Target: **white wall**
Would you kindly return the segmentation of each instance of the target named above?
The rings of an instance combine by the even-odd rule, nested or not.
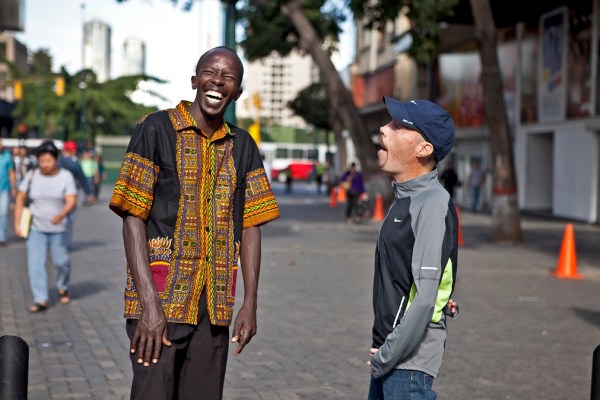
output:
[[[583,123],[574,123],[557,126],[554,139],[554,190],[553,213],[558,216],[590,222],[597,222],[598,164],[598,137],[594,132],[588,131]]]

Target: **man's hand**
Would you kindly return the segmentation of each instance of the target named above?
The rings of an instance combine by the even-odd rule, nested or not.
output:
[[[456,303],[453,299],[449,299],[447,306],[447,310],[446,310],[445,314],[452,318],[458,318],[459,311],[459,307],[457,301]]]
[[[246,308],[242,307],[238,313],[235,322],[231,342],[239,344],[235,351],[235,357],[241,353],[245,346],[257,332],[256,319],[256,309],[251,307]]]
[[[378,351],[378,349],[376,348],[371,348],[370,351],[370,355],[371,359]],[[371,367],[371,361],[370,359],[367,363],[368,366]],[[372,368],[369,368],[369,373],[372,374],[373,372]]]
[[[158,308],[152,307],[147,311],[143,311],[138,322],[133,338],[130,345],[130,350],[132,354],[137,352],[137,362],[147,367],[150,366],[150,360],[156,364],[160,357],[162,345],[171,346],[171,342],[167,339],[167,321],[162,309],[159,304]]]

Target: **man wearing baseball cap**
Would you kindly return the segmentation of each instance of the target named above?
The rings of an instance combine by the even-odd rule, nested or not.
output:
[[[374,320],[370,365],[372,374],[368,399],[434,399],[437,395],[432,389],[433,379],[437,377],[441,365],[446,339],[446,313],[452,315],[453,302],[449,299],[454,289],[457,264],[457,240],[458,224],[456,211],[449,194],[438,181],[437,165],[452,149],[454,138],[454,127],[450,115],[443,109],[428,100],[414,100],[403,102],[384,96],[384,101],[392,120],[380,129],[377,155],[379,168],[393,176],[395,199],[381,227],[376,250],[373,300]]]

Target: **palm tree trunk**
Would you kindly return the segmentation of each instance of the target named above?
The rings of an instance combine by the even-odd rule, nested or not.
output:
[[[322,49],[321,43],[314,28],[301,10],[302,0],[292,0],[280,6],[282,13],[290,19],[300,36],[300,46],[310,54],[324,76],[332,111],[339,116],[345,128],[349,130],[364,175],[370,176],[378,171],[375,158],[375,147],[363,121],[353,101],[350,93],[344,85],[328,53]]]
[[[503,89],[497,53],[497,34],[489,0],[470,0],[471,7],[475,23],[475,35],[478,41],[482,68],[481,80],[483,87],[483,97],[486,121],[489,128],[492,148],[493,176],[492,219],[492,229],[491,236],[493,242],[519,242],[523,241],[518,203],[517,187],[512,144],[503,94]]]

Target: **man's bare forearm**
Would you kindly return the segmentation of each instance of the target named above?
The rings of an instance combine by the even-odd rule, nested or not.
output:
[[[126,259],[143,309],[160,304],[157,291],[156,291],[149,266],[149,260],[147,244],[148,243],[145,224],[139,218],[132,216],[128,216],[124,218],[123,229],[123,233],[125,248]]]
[[[244,286],[244,301],[242,305],[256,308],[258,283],[260,271],[261,255],[261,232],[259,227],[251,227],[243,230],[242,237],[242,247],[240,257]]]

